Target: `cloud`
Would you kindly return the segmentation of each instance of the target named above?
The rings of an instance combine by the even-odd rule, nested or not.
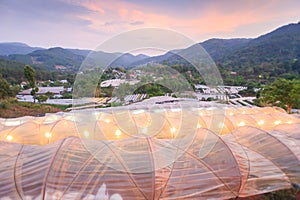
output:
[[[147,1],[131,0],[112,0],[108,1],[100,0],[53,0],[49,1],[31,0],[1,0],[0,7],[0,17],[2,28],[0,34],[0,38],[5,41],[21,41],[40,46],[73,46],[91,48],[112,36],[125,31],[145,27],[152,27],[172,29],[187,35],[199,41],[212,37],[254,37],[271,30],[283,24],[299,21],[300,5],[300,1],[296,0],[270,0],[266,1],[254,0],[246,0],[242,1],[238,0],[225,1],[215,0],[206,1],[192,0],[188,1],[174,0],[166,0],[162,1],[158,0]]]
[[[130,25],[141,25],[144,27],[153,27],[170,28],[194,36],[210,33],[218,33],[222,32],[226,33],[230,32],[233,33],[242,26],[272,22],[277,20],[289,13],[292,13],[292,10],[300,11],[299,7],[291,7],[282,10],[282,1],[276,0],[264,1],[252,0],[238,1],[240,0],[226,1],[220,1],[216,0],[208,1],[191,1],[187,2],[179,1],[160,1],[156,0],[152,1],[125,0],[121,1],[113,0],[112,2],[108,3],[96,1],[89,1],[87,7],[100,8],[106,11],[110,19],[113,18],[114,23],[109,25],[115,25],[115,28],[106,30],[107,31],[123,31],[127,29],[131,29]],[[104,16],[91,19],[92,23],[91,28],[100,29],[99,22],[98,24],[100,18],[105,18]],[[249,29],[249,36],[254,34],[255,30],[251,31]],[[297,1],[295,0],[289,0],[291,5]],[[124,22],[126,23],[117,23],[117,21]]]
[[[133,21],[135,22],[131,22],[130,25],[141,25],[145,23],[142,21]]]

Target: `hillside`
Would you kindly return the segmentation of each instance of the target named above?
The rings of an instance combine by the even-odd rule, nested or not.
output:
[[[0,58],[0,74],[11,84],[19,84],[23,81],[27,81],[24,75],[24,68],[25,64],[15,61],[8,60]],[[51,71],[39,68],[40,67],[35,66],[34,68],[36,72],[36,76],[37,80],[57,80],[66,79],[74,76],[74,72],[55,70],[57,71]]]
[[[239,38],[241,39],[210,39],[204,42],[200,43],[200,44],[209,54],[214,60],[216,63],[221,62],[223,62],[224,57],[226,57],[226,55],[232,54],[236,51],[248,45],[252,40],[253,39],[245,39]]]
[[[201,43],[199,43],[213,59],[223,73],[228,73],[231,71],[235,71],[239,75],[241,75],[247,79],[256,79],[261,75],[265,80],[274,77],[288,77],[292,76],[296,77],[300,75],[300,23],[295,24],[290,24],[279,28],[265,35],[252,39],[211,39]],[[149,58],[139,61],[136,65],[142,65],[151,62],[166,63],[171,65],[184,63],[186,65],[190,65],[186,61],[177,55],[174,55],[171,51],[163,55]],[[182,50],[178,54],[193,55],[197,56],[196,52],[193,52],[193,46]]]
[[[58,47],[54,47],[56,48],[52,48],[44,50],[37,50],[31,53],[25,55],[15,54],[9,55],[4,59],[15,61],[26,64],[34,65],[43,69],[51,70],[55,70],[57,66],[62,68],[60,69],[73,70],[78,68],[78,67],[84,59],[84,56],[75,54],[68,50]]]
[[[136,55],[137,56],[127,53],[124,54],[120,53],[110,53],[99,51],[94,51],[75,49],[66,49],[59,47],[53,47],[55,48],[37,50],[27,54],[13,54],[4,56],[0,56],[1,59],[9,61],[14,61],[19,63],[28,64],[40,69],[47,70],[56,71],[54,70],[72,71],[74,72],[78,70],[83,62],[84,61],[85,67],[104,66],[108,65],[114,67],[129,67],[132,63],[148,58],[148,56],[142,54]]]
[[[31,47],[26,44],[22,43],[14,42],[10,43],[8,42],[6,43],[0,43],[0,55],[5,55],[3,56],[14,54],[28,54],[36,50],[39,50],[43,48],[35,47]]]
[[[273,31],[265,35],[263,35],[248,42],[248,44],[240,47],[231,52],[228,53],[222,58],[219,60],[223,63],[229,60],[232,60],[226,65],[231,66],[240,66],[255,65],[259,65],[265,62],[276,64],[287,62],[292,62],[300,58],[300,23],[296,24],[292,24],[284,26]]]
[[[29,102],[19,102],[15,99],[11,98],[11,99],[0,100],[0,118],[13,118],[25,116],[38,116],[43,115],[46,113],[54,113],[62,111],[63,110],[59,108],[51,105],[47,105],[36,103],[36,104]]]
[[[205,49],[219,67],[223,74],[233,71],[247,79],[255,79],[259,76],[265,79],[269,79],[273,77],[298,77],[300,73],[300,23],[283,26],[269,33],[253,39],[210,39],[199,44]],[[84,60],[87,67],[102,66],[106,66],[130,68],[149,63],[167,63],[171,65],[178,64],[183,64],[187,65],[190,64],[175,54],[185,54],[199,56],[194,52],[192,47],[180,50],[174,50],[162,55],[150,57],[143,55],[138,55],[115,53],[110,53],[98,51],[94,51],[75,49],[66,49],[58,47],[47,49],[41,49],[32,51],[34,48],[24,44],[16,43],[4,43],[10,45],[10,48],[19,46],[19,53],[4,56],[0,56],[1,59],[6,60],[15,61],[22,64],[30,64],[39,69],[55,71],[67,71],[76,72]],[[0,52],[9,51],[0,44]],[[24,53],[24,48],[31,52],[26,54],[21,54],[21,50]],[[15,63],[11,62],[11,67],[14,67]],[[88,59],[85,58],[88,54]]]

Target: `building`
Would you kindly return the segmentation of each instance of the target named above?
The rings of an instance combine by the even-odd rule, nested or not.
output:
[[[63,92],[66,91],[68,91],[68,89],[66,89],[62,86],[58,86],[60,87],[38,87],[38,92],[35,94],[40,95],[45,95],[47,93],[52,93],[54,97],[61,97]],[[33,98],[31,94],[31,89],[32,88],[28,89],[18,93],[17,98],[21,101],[26,101],[33,102]]]
[[[121,84],[123,83],[127,83],[131,85],[133,85],[139,82],[139,80],[132,80],[116,79],[109,79],[111,80],[106,80],[102,82],[101,82],[100,86],[103,87],[109,87],[109,86],[113,87],[117,87]]]

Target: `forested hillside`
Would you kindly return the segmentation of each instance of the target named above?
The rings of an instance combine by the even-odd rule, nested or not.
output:
[[[279,77],[288,78],[299,78],[300,72],[300,23],[283,26],[269,33],[253,39],[212,39],[199,43],[208,53],[212,58],[218,67],[226,83],[239,85],[249,81],[270,82]],[[35,50],[24,44],[12,43],[0,43],[0,52],[15,52],[16,44],[20,47],[19,54],[1,55],[0,67],[3,77],[7,78],[9,82],[14,82],[22,80],[22,69],[25,64],[30,64],[39,71],[38,75],[44,80],[61,73],[69,72],[75,74],[88,54],[89,56],[88,62],[84,63],[92,67],[97,66],[108,65],[115,67],[131,68],[150,63],[163,63],[173,66],[180,65],[181,71],[190,71],[189,63],[176,54],[181,51],[190,55],[195,54],[193,46],[186,49],[176,50],[170,51],[163,55],[151,57],[140,55],[113,53],[75,49],[66,49],[58,47],[55,48]],[[43,72],[45,71],[52,71],[51,73]],[[26,54],[26,50],[31,52]]]

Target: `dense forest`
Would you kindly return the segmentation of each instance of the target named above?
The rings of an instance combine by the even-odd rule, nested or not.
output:
[[[2,59],[0,59],[0,72],[1,76],[7,80],[11,85],[19,84],[23,81],[26,81],[24,74],[24,68],[25,64],[19,62]],[[40,67],[35,66],[36,75],[36,79],[39,80],[52,80],[73,79],[75,75],[74,72],[68,71],[55,71],[51,70],[51,71],[39,68]]]

